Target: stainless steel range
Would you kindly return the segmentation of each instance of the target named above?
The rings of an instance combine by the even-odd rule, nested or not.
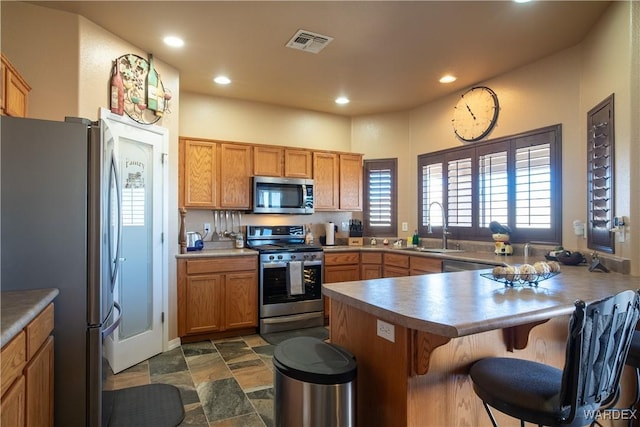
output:
[[[292,226],[247,226],[247,246],[258,251],[260,255],[259,270],[259,327],[260,333],[266,333],[324,325],[324,302],[321,289],[323,269],[323,254],[322,247],[317,245],[308,245],[304,243],[304,225]]]

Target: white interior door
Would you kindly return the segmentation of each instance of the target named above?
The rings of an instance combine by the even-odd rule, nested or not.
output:
[[[113,115],[105,110],[103,114],[109,128],[114,137],[120,178],[121,195],[120,206],[121,243],[118,274],[113,299],[118,302],[122,310],[122,319],[115,332],[104,340],[105,354],[114,373],[124,370],[162,351],[164,333],[163,315],[165,291],[167,287],[167,271],[166,267],[167,249],[164,239],[167,229],[167,168],[164,163],[168,142],[168,131],[161,127],[127,123],[128,119]]]

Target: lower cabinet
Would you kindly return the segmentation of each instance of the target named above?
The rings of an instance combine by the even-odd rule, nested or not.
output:
[[[324,253],[324,278],[323,283],[333,283],[360,280],[360,251],[354,251],[350,252]],[[324,296],[325,314],[327,320],[330,312],[330,299]]]
[[[257,256],[243,256],[241,257],[222,257],[178,260],[178,333],[181,338],[198,337],[219,333],[230,335],[235,331],[256,328],[258,324],[258,271]]]
[[[382,277],[382,252],[364,252],[364,250],[361,254],[361,259],[360,276],[361,280],[376,279]]]
[[[384,253],[383,256],[383,273],[384,277],[403,277],[409,275],[409,255],[394,253]]]
[[[0,426],[20,426],[38,427],[53,426],[53,341],[54,310],[52,302],[30,322],[24,329],[2,348],[0,355],[1,371],[0,370],[2,395],[0,401]]]
[[[442,259],[431,258],[422,256],[410,256],[410,275],[417,275],[438,273],[442,272]]]

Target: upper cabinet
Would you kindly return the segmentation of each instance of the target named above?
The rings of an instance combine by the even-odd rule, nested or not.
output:
[[[323,152],[314,152],[315,209],[319,211],[362,211],[362,189],[363,185],[362,155],[354,154]]]
[[[363,174],[361,154],[317,151],[302,148],[248,144],[192,138],[179,137],[179,206],[187,208],[249,210],[252,206],[252,176],[269,176],[314,179],[315,211],[362,211]]]
[[[1,54],[0,72],[1,76],[0,91],[0,114],[5,115],[19,117],[26,117],[28,108],[28,94],[31,88],[24,79],[3,54]]]
[[[339,180],[340,184],[339,191],[340,200],[339,209],[349,211],[361,211],[363,200],[363,180],[362,155],[356,154],[340,154],[339,159],[340,169]]]
[[[179,159],[179,177],[180,181],[179,190],[179,201],[181,206],[193,208],[221,209],[250,209],[251,203],[250,187],[251,175],[251,147],[246,145],[193,139],[180,138]]]
[[[291,148],[287,148],[276,146],[253,146],[253,174],[257,176],[268,176],[298,178],[312,178],[312,152],[308,150]]]

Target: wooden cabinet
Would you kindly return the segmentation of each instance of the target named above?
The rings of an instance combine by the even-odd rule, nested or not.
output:
[[[442,259],[431,258],[422,256],[410,256],[410,275],[418,275],[425,274],[442,273]]]
[[[26,117],[28,110],[28,94],[31,88],[24,79],[3,54],[1,55],[0,70],[1,77],[0,90],[0,114],[5,115],[19,117]]]
[[[178,333],[181,338],[196,339],[216,333],[235,331],[255,330],[258,324],[258,263],[257,256],[248,256],[234,257],[223,257],[188,259],[182,258],[178,260]]]
[[[179,150],[179,205],[191,208],[216,209],[251,209],[251,163],[252,155],[251,146],[247,145],[192,139],[181,138]]]
[[[314,185],[314,200],[315,210],[320,211],[337,211],[339,208],[339,158],[338,154],[334,153],[314,152],[313,157]]]
[[[383,253],[383,273],[384,277],[401,277],[409,275],[409,255],[396,253]]]
[[[294,178],[303,178],[308,179],[313,178],[312,159],[312,152],[308,150],[298,149],[284,149],[284,176]]]
[[[362,211],[363,172],[362,167],[362,154],[347,154],[315,152],[314,157],[315,209],[323,211],[335,211],[339,210],[352,211]]]
[[[3,347],[0,356],[1,396],[0,405],[0,425],[38,427],[53,426],[53,338],[51,334],[53,330],[54,317],[53,313],[54,309],[52,302],[8,343]]]
[[[243,209],[247,210],[251,208],[251,157],[252,155],[251,146],[246,145],[222,143],[220,146],[220,169],[219,182],[221,183],[220,194],[220,202],[219,207],[225,209]]]
[[[253,149],[253,171],[255,176],[268,176],[279,177],[283,176],[284,149],[282,147],[274,146],[255,146]]]
[[[359,251],[354,251],[350,252],[324,253],[324,278],[323,283],[333,283],[360,280],[360,255]],[[325,319],[328,318],[330,311],[330,299],[324,296],[325,314]]]
[[[339,159],[339,209],[349,211],[361,211],[363,200],[363,180],[362,155],[356,154],[340,154]]]
[[[286,148],[278,146],[253,146],[253,175],[258,176],[267,176],[297,178],[303,178],[307,179],[313,177],[312,168],[312,151],[303,149]]]
[[[361,280],[376,279],[382,277],[382,252],[364,252],[364,250],[361,254],[361,259],[360,276]]]

